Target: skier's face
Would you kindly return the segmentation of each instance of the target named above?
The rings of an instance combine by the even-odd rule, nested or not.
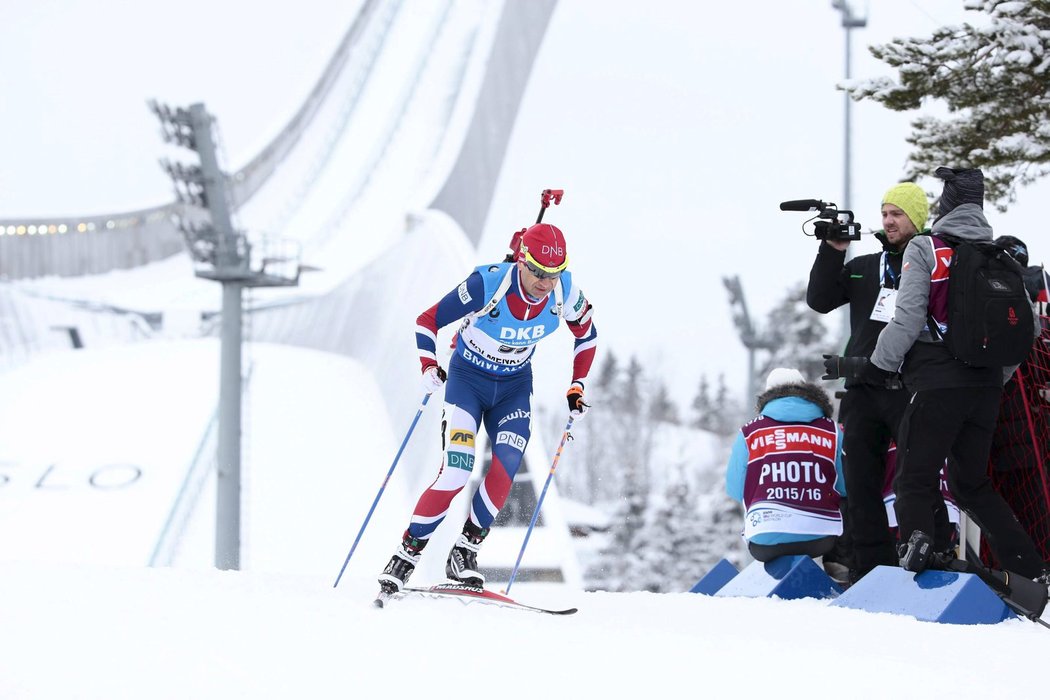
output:
[[[917,233],[916,228],[904,211],[892,204],[883,204],[882,209],[882,223],[886,238],[889,243],[896,246],[901,246]]]
[[[557,277],[540,278],[535,275],[526,267],[524,263],[518,262],[519,277],[523,290],[531,297],[535,299],[541,299],[551,292],[554,288],[557,282]]]

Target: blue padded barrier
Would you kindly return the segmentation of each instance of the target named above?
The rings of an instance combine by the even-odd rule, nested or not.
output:
[[[723,586],[739,574],[739,571],[734,564],[723,558],[691,588],[689,592],[707,595],[713,595],[719,591]]]
[[[834,598],[842,593],[842,589],[808,556],[783,556],[766,563],[755,561],[718,590],[715,595],[721,597],[770,597],[775,596],[785,599],[814,598]]]
[[[833,602],[833,606],[852,608],[875,612],[884,612],[907,615],[922,621],[956,624],[994,624],[1016,616],[992,590],[974,574],[935,570],[927,570],[917,575],[897,567],[879,566],[866,575]]]

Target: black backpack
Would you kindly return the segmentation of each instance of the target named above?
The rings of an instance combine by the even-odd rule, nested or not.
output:
[[[935,234],[954,249],[948,278],[947,331],[942,337],[932,317],[928,319],[931,333],[942,339],[954,357],[974,367],[1014,366],[1024,361],[1034,343],[1034,322],[1020,264],[1003,249],[990,241],[971,241],[945,234]]]

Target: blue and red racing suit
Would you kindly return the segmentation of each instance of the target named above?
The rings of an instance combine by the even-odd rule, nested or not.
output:
[[[423,372],[437,363],[436,338],[439,329],[462,319],[462,324],[454,338],[445,391],[442,423],[444,456],[437,478],[419,498],[408,529],[410,536],[426,541],[445,517],[452,500],[466,485],[475,461],[475,437],[483,423],[492,448],[492,466],[471,503],[470,520],[480,528],[488,528],[504,504],[531,435],[532,356],[538,342],[556,330],[563,317],[575,338],[572,381],[581,383],[590,370],[596,348],[596,330],[592,320],[592,307],[567,271],[562,273],[559,285],[541,300],[532,299],[521,288],[515,262],[478,267],[466,280],[417,318],[416,340]],[[506,277],[510,285],[497,303],[495,297]]]

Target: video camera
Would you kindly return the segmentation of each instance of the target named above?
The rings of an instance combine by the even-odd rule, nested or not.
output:
[[[835,203],[826,203],[819,200],[811,199],[807,200],[793,200],[780,203],[780,211],[819,211],[815,219],[820,219],[814,223],[813,236],[819,240],[828,239],[842,241],[860,240],[861,234],[860,228],[861,224],[855,221],[853,212],[849,210],[837,210]]]

